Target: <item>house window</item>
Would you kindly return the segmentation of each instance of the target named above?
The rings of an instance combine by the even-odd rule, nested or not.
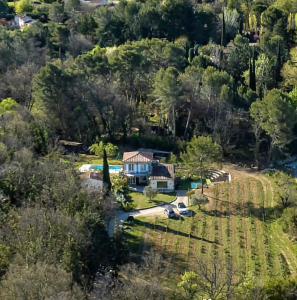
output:
[[[145,164],[141,164],[140,166],[140,170],[141,172],[145,172],[146,170],[146,165]]]
[[[168,187],[168,182],[166,181],[157,181],[157,188],[160,189],[167,189]]]
[[[128,164],[128,171],[134,171],[134,164]]]
[[[136,177],[130,177],[129,180],[129,184],[133,184],[132,185],[136,184]]]

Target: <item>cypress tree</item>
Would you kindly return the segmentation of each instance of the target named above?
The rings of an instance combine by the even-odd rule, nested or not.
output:
[[[111,182],[109,172],[109,167],[107,158],[107,154],[105,148],[103,150],[103,183],[105,188],[109,191],[111,190]]]
[[[222,18],[222,22],[221,37],[221,46],[225,46],[226,42],[226,38],[225,37],[226,33],[225,30],[226,32],[225,27],[225,20],[224,9],[223,7]]]
[[[277,55],[275,70],[275,87],[277,87],[279,81],[280,82],[281,80],[281,74],[282,60],[281,55],[280,42],[278,42]]]
[[[249,87],[254,91],[256,91],[256,82],[255,65],[255,58],[254,47],[252,53],[252,58],[250,58],[249,67]]]

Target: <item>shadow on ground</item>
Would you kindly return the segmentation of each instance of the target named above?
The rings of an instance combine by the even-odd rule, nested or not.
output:
[[[247,217],[255,217],[262,221],[273,221],[281,217],[282,212],[282,208],[280,206],[270,207],[259,206],[255,206],[253,202],[250,201],[243,204],[236,203],[211,196],[208,196],[208,198],[212,199],[216,202],[222,203],[225,205],[223,210],[219,210],[215,209],[211,210],[208,210],[201,208],[200,211],[209,216],[220,217],[228,217],[232,215],[236,216]]]
[[[165,232],[181,236],[186,237],[192,238],[193,239],[198,240],[209,243],[214,244],[221,245],[217,241],[206,239],[202,237],[197,236],[176,230],[170,228],[162,225],[156,224],[152,224],[148,222],[143,221],[136,219],[135,218],[134,224],[140,226],[144,226],[144,227],[159,231]]]

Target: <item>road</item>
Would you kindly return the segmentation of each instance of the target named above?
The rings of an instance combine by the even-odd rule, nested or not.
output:
[[[164,213],[164,208],[170,206],[174,208],[176,207],[178,202],[184,202],[187,206],[188,204],[188,196],[186,195],[187,191],[185,190],[176,190],[177,196],[176,200],[170,203],[161,205],[146,209],[137,210],[129,212],[119,211],[118,215],[109,222],[108,229],[108,233],[110,237],[112,237],[114,233],[115,229],[116,226],[121,224],[125,221],[126,221],[129,216],[137,217],[148,216],[163,215]]]

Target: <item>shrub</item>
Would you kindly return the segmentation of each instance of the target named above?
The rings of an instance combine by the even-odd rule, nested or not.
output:
[[[195,195],[191,197],[190,201],[191,205],[198,205],[200,209],[200,205],[207,204],[209,201],[207,197],[208,196],[206,196],[202,194],[198,194],[196,193]]]
[[[42,298],[47,299],[74,299],[72,300],[84,299],[84,294],[75,282],[73,282],[71,274],[62,269],[60,266],[50,265],[41,262],[28,266],[22,266],[15,264],[11,266],[0,287],[0,299],[38,299]]]
[[[103,151],[105,147],[106,152],[108,157],[115,157],[118,153],[118,148],[117,146],[110,143],[106,143],[106,144],[101,141],[98,143],[96,143],[90,146],[90,152],[100,157],[101,159],[103,156]]]
[[[154,190],[151,186],[146,186],[144,189],[144,195],[152,201],[152,199],[156,196],[157,192],[158,191]]]
[[[116,174],[111,176],[112,188],[115,193],[118,194],[118,193],[125,194],[128,192],[128,186],[129,188],[128,181],[127,177],[120,175]]]
[[[21,0],[17,2],[15,6],[15,10],[17,14],[22,14],[30,12],[34,9],[33,8],[32,4],[30,0]]]

